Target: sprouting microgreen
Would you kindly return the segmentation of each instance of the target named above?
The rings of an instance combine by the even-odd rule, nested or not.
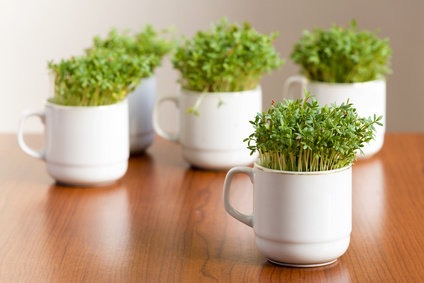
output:
[[[97,49],[83,56],[72,57],[70,60],[62,60],[58,63],[50,62],[48,64],[49,69],[53,72],[55,85],[54,90],[54,97],[49,100],[53,103],[70,106],[95,106],[112,104],[122,101],[140,82],[141,78],[151,75],[150,63],[151,57],[146,55],[134,56],[129,55],[121,50]]]
[[[284,99],[284,102],[273,103],[267,112],[258,113],[254,120],[250,122],[255,130],[246,140],[252,155],[257,150],[260,156],[260,165],[272,169],[286,171],[323,171],[341,168],[351,165],[355,161],[358,150],[362,153],[362,147],[374,138],[375,129],[374,124],[381,125],[382,116],[365,118],[359,117],[352,103],[347,102],[340,105],[333,104],[329,106],[320,107],[318,101],[305,90],[305,99],[291,100]]]
[[[93,42],[94,42],[93,46],[86,50],[89,53],[95,49],[104,48],[112,50],[116,50],[120,49],[125,53],[131,56],[150,56],[150,67],[152,71],[158,66],[160,66],[163,56],[169,53],[173,48],[173,42],[167,40],[161,36],[167,33],[170,33],[170,29],[159,32],[154,29],[152,25],[148,24],[138,33],[133,33],[128,30],[120,33],[115,29],[111,29],[106,38],[102,38],[99,36],[94,37]]]
[[[294,44],[294,49],[291,56],[295,63],[301,65],[301,73],[305,75],[309,80],[317,81],[339,83],[345,83],[364,82],[379,79],[384,79],[385,75],[391,73],[391,69],[389,68],[392,51],[389,45],[389,38],[382,39],[377,37],[377,33],[364,30],[358,32],[356,22],[352,20],[349,27],[344,28],[333,24],[329,30],[325,31],[320,28],[316,28],[311,32],[307,30],[303,31],[303,36],[298,43]]]
[[[210,31],[198,31],[194,37],[190,39],[183,37],[181,45],[177,47],[172,61],[175,68],[180,71],[181,77],[179,81],[184,89],[201,92],[234,92],[255,89],[258,85],[263,75],[276,69],[284,64],[284,60],[280,58],[274,47],[273,43],[279,34],[275,33],[268,35],[261,34],[251,27],[249,23],[245,22],[241,27],[237,24],[229,24],[226,18],[222,18],[217,25],[212,24]]]
[[[119,34],[116,29],[112,29],[104,40],[98,36],[94,37],[92,46],[87,49],[84,56],[73,57],[68,60],[63,60],[59,63],[49,62],[48,66],[55,77],[55,92],[54,97],[50,99],[53,103],[72,106],[94,106],[112,104],[121,101],[140,83],[141,79],[152,75],[154,68],[160,65],[163,56],[171,51],[173,47],[171,42],[159,37],[159,33],[155,31],[151,25],[148,25],[138,33],[132,34],[128,31]]]

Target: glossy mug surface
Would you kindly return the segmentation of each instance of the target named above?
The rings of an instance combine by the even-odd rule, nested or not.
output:
[[[152,123],[152,116],[156,95],[156,77],[154,76],[143,79],[134,91],[127,96],[129,107],[129,121],[130,143],[130,153],[139,153],[145,151],[152,143],[154,139],[154,131]]]
[[[129,148],[128,103],[125,101],[112,105],[88,107],[61,106],[45,101],[45,111],[25,111],[21,117],[18,132],[18,142],[22,150],[31,156],[45,161],[49,175],[59,182],[77,186],[99,186],[111,183],[122,177],[126,172],[128,164]],[[24,121],[31,116],[38,116],[45,125],[45,131],[44,148],[40,151],[36,151],[27,146],[23,137],[23,129]]]
[[[217,93],[201,93],[182,90],[178,97],[173,96],[161,98],[155,105],[153,122],[155,130],[163,138],[177,142],[181,145],[182,153],[185,160],[194,166],[207,169],[218,169],[216,170],[228,169],[234,166],[251,164],[258,156],[257,154],[251,155],[244,140],[253,132],[253,128],[249,121],[254,119],[257,113],[262,111],[262,92],[260,87],[253,90],[239,92]],[[173,101],[179,109],[179,132],[173,135],[163,131],[159,124],[158,112],[160,104],[167,100]],[[200,101],[198,109],[199,115],[189,114],[186,110],[192,107]]]
[[[226,211],[232,216],[243,223],[253,228],[257,247],[262,254],[272,262],[283,265],[299,267],[307,267],[328,265],[344,254],[349,245],[352,226],[352,167],[347,167],[335,170],[319,172],[294,172],[273,170],[262,167],[255,161],[254,168],[246,167],[235,167],[228,172],[224,185],[223,200]],[[253,184],[253,195],[254,213],[250,215],[245,215],[237,211],[231,204],[229,198],[232,178],[239,173],[245,174],[249,176]]]
[[[384,126],[375,125],[376,130],[375,139],[366,144],[363,149],[364,155],[357,154],[357,158],[369,157],[378,152],[383,147],[386,124],[386,82],[382,80],[378,80],[360,83],[328,83],[311,81],[302,76],[293,76],[288,78],[285,84],[284,98],[304,98],[303,87],[320,102],[320,106],[329,105],[334,102],[339,105],[348,100],[352,103],[357,112],[360,117],[373,117],[375,113],[377,117],[383,115],[381,122]],[[302,92],[292,95],[291,88],[294,83],[300,83],[302,87]]]

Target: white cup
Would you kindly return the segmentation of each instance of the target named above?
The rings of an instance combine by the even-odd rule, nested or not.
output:
[[[250,150],[247,149],[247,143],[243,142],[254,130],[249,121],[254,119],[257,113],[262,111],[262,92],[260,87],[253,90],[238,92],[216,93],[203,93],[181,90],[179,97],[171,96],[165,97],[156,102],[153,115],[153,125],[156,132],[162,137],[169,140],[177,142],[181,145],[183,157],[188,162],[194,166],[207,169],[218,169],[216,170],[228,169],[234,166],[251,164],[259,156],[256,154],[250,156]],[[174,102],[179,109],[179,132],[175,134],[170,134],[161,129],[159,122],[159,105],[167,100]],[[200,98],[201,100],[198,109],[199,116],[187,113],[187,109],[193,107]]]
[[[259,251],[271,261],[276,264],[299,267],[305,267],[320,266],[329,264],[345,253],[349,245],[352,226],[352,171],[350,166],[335,170],[316,172],[294,172],[273,170],[262,167],[255,162],[254,168],[244,167],[235,167],[228,172],[224,184],[223,197],[224,207],[229,214],[238,220],[254,229],[256,244]],[[253,202],[254,206],[252,215],[245,215],[236,210],[231,204],[229,199],[232,178],[239,173],[245,174],[249,176],[253,184],[254,197]]]
[[[46,101],[44,111],[29,110],[24,112],[21,117],[18,129],[18,143],[22,150],[29,155],[45,161],[48,173],[57,181],[68,185],[85,186],[100,186],[110,184],[123,176],[127,170],[129,153],[128,101],[124,101],[113,105],[81,107],[57,105]],[[23,137],[24,121],[31,116],[38,116],[45,125],[44,149],[36,151],[27,146]]]
[[[319,101],[320,106],[329,105],[333,103],[340,104],[349,100],[353,105],[360,117],[373,117],[375,113],[378,117],[382,115],[383,119],[380,121],[384,126],[376,126],[375,140],[371,141],[362,148],[364,155],[357,154],[357,158],[369,157],[378,152],[383,147],[386,124],[386,82],[382,80],[377,80],[359,83],[331,83],[311,81],[302,76],[292,76],[286,80],[284,89],[284,98],[304,98],[304,88]],[[292,96],[291,88],[295,83],[299,83],[302,87],[302,91]]]
[[[143,79],[134,91],[127,96],[129,107],[129,120],[130,142],[130,153],[139,153],[145,151],[148,146],[150,146],[154,139],[154,131],[152,123],[152,115],[156,94],[156,80],[155,76],[151,76],[151,77]]]

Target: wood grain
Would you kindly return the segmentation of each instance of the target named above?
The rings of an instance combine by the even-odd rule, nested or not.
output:
[[[424,134],[387,134],[383,150],[371,159],[358,161],[353,168],[353,230],[349,250],[339,260],[330,266],[306,269],[281,267],[269,263],[256,249],[252,229],[231,218],[225,211],[222,204],[222,188],[226,172],[215,172],[193,169],[183,160],[178,145],[157,138],[146,154],[130,157],[128,173],[114,185],[101,188],[71,188],[57,185],[47,174],[44,163],[25,155],[18,149],[15,135],[0,135],[0,282],[291,282],[424,282]],[[252,185],[247,177],[240,175],[234,178],[231,200],[240,211],[247,213],[252,212]],[[41,136],[28,136],[27,140],[36,145],[42,145]]]

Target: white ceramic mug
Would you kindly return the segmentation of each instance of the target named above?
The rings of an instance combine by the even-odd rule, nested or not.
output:
[[[154,131],[152,123],[152,115],[156,94],[156,80],[155,76],[151,76],[151,77],[143,79],[134,91],[127,96],[129,107],[129,121],[130,143],[130,153],[139,153],[145,151],[148,146],[150,146],[154,138]]]
[[[243,142],[254,130],[249,121],[254,119],[257,113],[262,111],[262,92],[260,87],[253,90],[239,92],[217,93],[203,93],[181,90],[179,97],[171,96],[165,97],[156,102],[153,115],[153,123],[155,131],[161,136],[166,139],[177,142],[181,145],[183,157],[191,164],[197,167],[208,169],[218,169],[216,170],[228,169],[234,166],[251,164],[259,156],[256,154],[250,156],[250,150],[247,149],[247,143]],[[159,105],[168,99],[175,103],[179,109],[179,132],[172,135],[162,130],[159,124]],[[198,108],[199,115],[188,114],[187,110],[195,105],[201,96],[201,102]]]
[[[223,197],[224,207],[229,214],[238,220],[254,229],[256,243],[258,250],[272,262],[283,265],[301,267],[321,266],[329,264],[345,253],[349,245],[352,226],[352,167],[347,167],[335,170],[318,172],[294,172],[273,170],[262,167],[255,162],[254,168],[244,167],[235,167],[228,172],[224,184]],[[252,215],[245,215],[239,212],[231,205],[229,198],[232,178],[239,173],[245,174],[249,176],[253,184],[253,202],[254,206]]]
[[[87,107],[61,106],[45,101],[45,111],[27,111],[22,114],[18,129],[18,143],[22,150],[29,155],[45,161],[47,170],[51,177],[62,183],[79,186],[99,186],[111,183],[122,177],[126,172],[128,164],[129,149],[128,102],[124,101],[116,104],[103,106]],[[27,146],[23,137],[24,121],[31,116],[38,116],[45,125],[44,149],[36,151]]]
[[[379,118],[382,114],[383,118],[380,122],[384,125],[382,126],[376,125],[375,140],[371,141],[362,148],[364,155],[357,154],[357,158],[369,157],[378,152],[383,147],[386,124],[386,82],[382,80],[378,80],[359,83],[330,83],[311,81],[302,76],[293,76],[286,79],[284,90],[284,98],[304,98],[304,88],[319,101],[320,106],[329,105],[334,102],[339,105],[348,99],[353,105],[360,117],[373,117],[375,113]],[[296,82],[302,85],[302,91],[293,96],[290,89]]]

